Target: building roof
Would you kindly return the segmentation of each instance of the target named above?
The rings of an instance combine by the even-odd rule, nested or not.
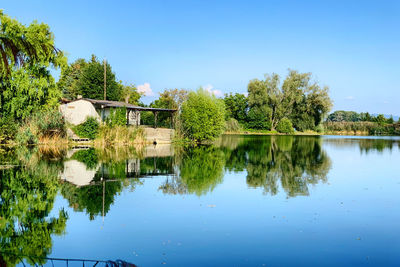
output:
[[[81,100],[84,100],[89,102],[93,104],[95,107],[100,108],[112,108],[125,107],[128,109],[143,111],[158,111],[175,112],[178,110],[174,109],[167,109],[159,108],[143,107],[123,102],[117,101],[101,100],[85,98],[81,98],[74,100],[70,101],[66,100],[61,100],[65,103],[69,103]]]

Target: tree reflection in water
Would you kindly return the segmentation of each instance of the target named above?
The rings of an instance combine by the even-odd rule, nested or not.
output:
[[[224,137],[214,146],[202,146],[190,149],[180,155],[179,168],[179,174],[167,180],[160,188],[164,193],[173,194],[180,194],[193,193],[201,195],[211,191],[223,180],[224,170],[236,172],[247,171],[246,181],[249,187],[262,187],[265,194],[277,195],[280,185],[289,197],[309,194],[308,188],[310,184],[326,181],[329,170],[331,166],[331,162],[327,154],[322,150],[320,138],[316,137],[270,136],[233,136],[229,135]]]
[[[309,194],[308,188],[310,184],[315,184],[319,182],[325,182],[327,179],[327,175],[331,166],[331,162],[326,152],[322,150],[322,143],[321,138],[314,137],[274,136],[254,137],[250,136],[238,137],[232,136],[230,141],[239,143],[235,149],[227,152],[226,169],[232,171],[240,171],[246,169],[247,173],[247,184],[251,187],[263,187],[264,193],[274,195],[278,193],[279,184],[289,197]],[[237,168],[239,162],[242,169]]]
[[[355,139],[284,136],[239,136],[227,135],[211,146],[203,146],[175,149],[175,156],[165,154],[161,157],[154,156],[148,157],[142,153],[130,148],[101,150],[91,149],[76,151],[72,156],[66,157],[67,152],[63,150],[34,151],[24,148],[14,150],[0,149],[0,160],[3,164],[0,170],[0,251],[5,252],[0,258],[0,264],[5,263],[10,267],[24,260],[31,264],[45,264],[44,258],[50,254],[52,245],[51,236],[63,234],[68,217],[66,212],[62,209],[50,216],[57,193],[61,193],[75,211],[86,212],[91,220],[101,215],[106,216],[115,200],[116,196],[126,189],[133,191],[145,181],[144,177],[150,178],[160,175],[165,179],[159,188],[164,194],[194,194],[200,196],[211,192],[223,182],[224,172],[241,172],[249,188],[262,188],[265,194],[275,195],[281,190],[289,197],[308,195],[310,186],[322,182],[326,182],[328,173],[331,167],[331,160],[322,148],[322,141],[327,145],[332,144],[336,147],[345,146],[358,146],[361,154],[393,148],[399,144],[398,140],[368,139]],[[90,177],[78,186],[65,179],[60,180],[60,174],[66,171],[66,166],[72,166],[70,160],[83,165]],[[24,258],[12,255],[31,255]],[[76,175],[83,176],[80,170]]]
[[[32,265],[45,263],[44,258],[51,252],[52,244],[51,234],[61,235],[64,232],[68,216],[64,210],[60,210],[57,216],[49,217],[58,189],[59,180],[58,175],[62,167],[62,162],[53,161],[49,161],[38,154],[23,148],[16,151],[14,161],[19,163],[20,166],[12,168],[0,170],[0,252],[1,250],[0,262],[6,263],[6,266],[13,266],[25,260]],[[29,255],[33,257],[21,257],[17,255]],[[24,158],[18,158],[18,155],[24,155]]]

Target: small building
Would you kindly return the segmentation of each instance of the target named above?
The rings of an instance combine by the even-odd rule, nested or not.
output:
[[[88,117],[93,117],[97,118],[99,122],[104,122],[107,117],[111,114],[112,109],[125,107],[127,111],[126,110],[127,121],[127,125],[131,125],[140,126],[140,111],[150,111],[154,113],[154,119],[155,117],[154,126],[156,129],[157,125],[157,114],[160,112],[166,112],[170,113],[172,118],[177,109],[162,109],[158,108],[142,107],[123,102],[115,101],[104,100],[100,100],[85,98],[79,98],[81,99],[71,100],[73,101],[63,100],[63,104],[60,105],[60,111],[63,115],[66,121],[71,124],[76,125],[83,123]]]

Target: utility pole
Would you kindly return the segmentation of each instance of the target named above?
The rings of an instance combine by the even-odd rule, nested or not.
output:
[[[104,70],[104,100],[106,100],[106,59],[103,60]]]

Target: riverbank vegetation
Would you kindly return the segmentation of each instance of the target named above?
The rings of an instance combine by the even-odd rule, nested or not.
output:
[[[287,76],[282,81],[280,76],[274,73],[265,75],[263,79],[254,79],[248,82],[247,94],[228,93],[221,97],[201,88],[196,91],[181,89],[165,89],[156,100],[148,105],[141,103],[141,95],[133,84],[127,86],[117,80],[110,63],[102,62],[93,54],[90,60],[80,58],[69,64],[64,52],[56,47],[54,37],[47,24],[34,22],[26,26],[0,12],[0,47],[2,51],[0,62],[0,143],[17,144],[68,143],[68,136],[75,134],[79,137],[89,139],[103,145],[136,143],[144,141],[143,131],[134,127],[126,127],[126,108],[115,109],[105,121],[101,123],[90,117],[81,125],[68,125],[57,109],[61,100],[74,100],[81,96],[88,98],[121,101],[132,104],[160,108],[178,110],[174,115],[160,113],[157,119],[158,127],[174,127],[176,139],[199,143],[215,139],[223,133],[255,133],[282,134],[316,133],[341,134],[400,134],[399,125],[394,122],[393,118],[386,118],[382,115],[375,116],[365,113],[337,111],[327,116],[332,106],[327,87],[314,80],[311,73],[303,73],[289,69]],[[141,125],[153,125],[155,120],[153,112],[141,111]],[[54,71],[60,72],[60,79],[56,82],[53,76]],[[104,96],[104,67],[106,71],[106,96]]]

